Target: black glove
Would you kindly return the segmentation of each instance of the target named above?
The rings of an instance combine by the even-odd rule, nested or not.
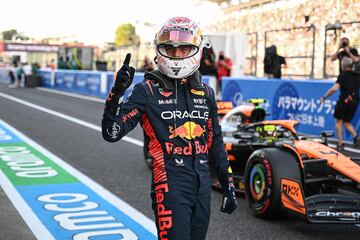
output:
[[[113,88],[112,89],[112,93],[117,94],[124,94],[126,90],[131,84],[133,80],[135,72],[135,69],[129,65],[131,57],[131,55],[132,54],[128,53],[125,58],[123,65],[117,73],[115,83]]]
[[[221,207],[221,211],[225,213],[231,214],[232,213],[236,210],[237,206],[237,202],[236,198],[234,185],[233,182],[232,177],[229,177],[228,189],[222,189],[224,190],[223,201]]]

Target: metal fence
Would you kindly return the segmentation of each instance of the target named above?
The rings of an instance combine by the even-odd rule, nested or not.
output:
[[[285,57],[287,64],[288,68],[283,70],[283,76],[293,77],[310,78],[314,78],[314,70],[315,48],[315,33],[316,29],[314,25],[311,25],[307,27],[298,27],[283,29],[265,31],[265,48],[275,44],[281,55]]]
[[[258,33],[256,32],[250,32],[252,33],[247,33],[247,46],[246,57],[246,61],[244,69],[244,74],[247,75],[252,75],[256,76],[257,74],[257,68],[258,48]]]

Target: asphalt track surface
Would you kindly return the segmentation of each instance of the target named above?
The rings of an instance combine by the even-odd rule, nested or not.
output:
[[[129,142],[121,141],[115,144],[106,142],[102,139],[101,133],[89,128],[12,101],[0,96],[0,118],[62,159],[113,193],[152,220],[153,214],[151,207],[150,191],[151,173],[145,165],[142,155],[142,148]],[[268,239],[359,239],[360,233],[360,227],[349,225],[310,224],[295,217],[286,215],[270,221],[255,218],[249,210],[243,197],[238,198],[239,208],[231,215],[224,214],[219,211],[222,197],[219,192],[212,191],[212,213],[207,240]],[[101,117],[103,109],[103,103],[46,92],[36,89],[9,89],[6,84],[0,83],[0,92],[82,120],[100,126]],[[35,238],[31,231],[11,203],[0,187],[0,240],[14,239],[19,240],[30,240]],[[128,136],[142,141],[142,133],[139,127],[134,130]]]

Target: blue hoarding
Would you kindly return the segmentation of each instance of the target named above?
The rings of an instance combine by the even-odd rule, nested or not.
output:
[[[335,122],[333,115],[339,92],[337,92],[322,103],[320,102],[320,98],[334,83],[334,81],[328,80],[300,80],[272,79],[224,78],[222,82],[222,87],[223,91],[222,100],[227,101],[232,101],[234,105],[239,105],[241,102],[251,98],[263,98],[268,101],[264,106],[266,110],[270,115],[270,119],[293,119],[299,121],[297,131],[310,134],[318,134],[324,130],[335,130]],[[357,113],[352,122],[356,128],[357,132],[360,132],[360,110],[358,109]],[[345,132],[345,136],[346,140],[352,140],[350,133]]]
[[[101,97],[105,97],[106,95],[105,89],[102,89],[102,79],[101,81],[102,72],[90,71],[84,71],[62,70],[58,70],[54,72],[54,85],[51,84],[52,71],[42,70],[40,71],[41,81],[42,86],[64,91],[78,93],[88,95]]]
[[[110,91],[114,83],[114,72],[83,71],[65,70],[58,70],[54,71],[48,70],[41,70],[39,71],[41,78],[41,86],[69,92],[77,93],[105,98]],[[132,84],[126,92],[124,97],[127,97],[132,90],[134,85],[144,80],[144,73],[136,73]],[[204,76],[202,81],[208,84],[209,82],[209,77]]]

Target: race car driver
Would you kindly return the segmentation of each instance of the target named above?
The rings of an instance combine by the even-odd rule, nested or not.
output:
[[[123,65],[117,74],[115,83],[106,102],[102,122],[102,132],[104,139],[110,142],[115,142],[119,140],[136,126],[139,121],[145,133],[145,142],[153,159],[152,189],[151,193],[158,234],[158,239],[183,240],[201,240],[206,238],[210,215],[210,204],[211,182],[209,170],[209,163],[215,168],[224,193],[221,211],[231,214],[237,208],[237,204],[231,172],[224,147],[221,130],[218,121],[217,106],[213,90],[202,82],[198,70],[204,45],[201,30],[195,22],[185,17],[176,17],[167,21],[155,37],[156,55],[158,69],[145,74],[145,80],[135,85],[131,95],[127,100],[123,101],[124,92],[131,84],[136,70],[129,66],[131,54],[127,55]]]

